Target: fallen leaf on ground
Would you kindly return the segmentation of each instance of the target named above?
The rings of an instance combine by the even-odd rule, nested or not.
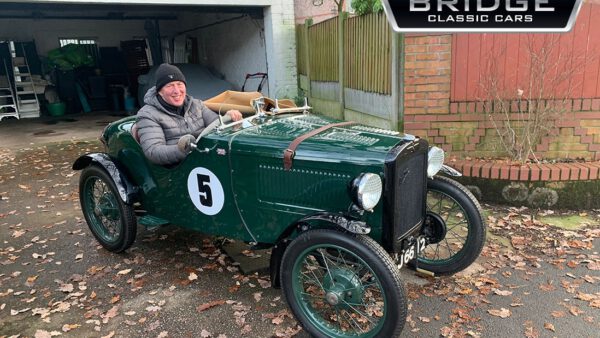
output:
[[[62,331],[64,332],[68,332],[74,329],[81,327],[81,325],[79,324],[64,324],[62,327]]]
[[[62,284],[59,288],[58,290],[62,292],[69,293],[73,291],[74,289],[74,288],[73,284]]]
[[[35,334],[34,335],[35,338],[49,338],[51,337],[50,332],[43,330],[36,330]]]
[[[18,315],[19,313],[23,313],[28,311],[32,309],[30,308],[25,308],[23,309],[17,310],[11,309],[11,315],[14,316]]]
[[[301,331],[301,327],[299,325],[295,327],[288,327],[283,330],[277,330],[275,333],[275,337],[292,337],[299,333]]]
[[[591,301],[596,299],[600,296],[596,296],[596,295],[579,292],[578,292],[575,298],[585,301]]]
[[[250,325],[245,325],[245,327],[244,325],[240,331],[240,334],[243,335],[244,335],[252,331],[252,329]]]
[[[267,280],[265,280],[258,278],[257,280],[261,287],[264,288],[270,288],[271,286],[271,282]]]
[[[500,308],[502,309],[493,309],[486,311],[491,315],[503,318],[506,318],[511,316],[511,312],[510,310],[505,308]]]
[[[583,313],[585,312],[575,306],[568,306],[569,312],[574,316],[580,316],[578,315]]]
[[[23,230],[15,230],[12,235],[13,238],[17,238],[21,236],[27,232]]]
[[[554,285],[550,282],[549,283],[540,285],[539,288],[544,291],[554,291],[555,289]]]
[[[494,293],[501,296],[508,296],[513,294],[513,292],[508,290],[504,290],[494,289]]]
[[[540,337],[540,333],[533,327],[529,326],[530,327],[526,327],[524,334],[526,338],[536,338]]]
[[[526,238],[521,236],[513,236],[511,239],[511,243],[515,248],[524,246],[527,242]]]
[[[145,309],[149,312],[156,312],[162,309],[160,308],[162,307],[158,306],[152,305],[154,306],[150,306]]]
[[[225,301],[223,300],[215,300],[217,301],[212,301],[198,306],[196,309],[198,312],[202,312],[211,308],[214,307],[225,304]]]
[[[599,261],[595,261],[587,264],[587,266],[589,270],[600,271],[600,263]]]
[[[114,306],[104,314],[100,316],[103,318],[102,322],[106,324],[112,318],[116,317],[118,313],[119,306]]]

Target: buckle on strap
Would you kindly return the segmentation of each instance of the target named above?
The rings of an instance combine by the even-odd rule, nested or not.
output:
[[[292,158],[295,156],[295,151],[291,149],[288,148],[284,150],[284,157],[288,156]]]
[[[299,136],[291,142],[287,149],[285,149],[283,154],[284,170],[289,171],[292,167],[292,163],[295,156],[295,151],[299,144],[306,139],[318,134],[324,131],[333,127],[339,127],[349,125],[355,123],[352,121],[348,121],[346,122],[334,123],[326,125]]]
[[[283,160],[284,164],[284,169],[287,171],[291,169],[292,165],[292,161],[295,155],[295,151],[289,148],[284,151],[284,156]]]

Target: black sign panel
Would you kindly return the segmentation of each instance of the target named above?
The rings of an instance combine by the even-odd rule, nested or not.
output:
[[[382,0],[386,14],[394,30],[398,32],[565,32],[571,29],[584,0]]]

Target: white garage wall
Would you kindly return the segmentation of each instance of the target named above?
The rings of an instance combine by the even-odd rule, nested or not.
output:
[[[264,8],[265,34],[267,57],[267,61],[269,72],[269,86],[272,92],[270,95],[274,97],[287,97],[294,98],[298,93],[297,88],[296,53],[294,11],[294,5],[292,0],[274,0],[270,6]]]
[[[240,90],[247,73],[267,72],[266,56],[264,34],[264,24],[262,19],[252,19],[248,15],[234,20],[220,23],[219,22],[241,16],[237,14],[212,14],[199,16],[192,18],[185,18],[184,22],[194,22],[188,27],[198,27],[204,25],[217,23],[209,27],[197,30],[187,34],[198,38],[199,54],[202,63],[213,67],[220,73],[224,75],[226,80],[236,85]],[[259,81],[249,79],[247,90],[255,90]],[[263,93],[268,94],[268,87],[265,83],[263,87]]]
[[[225,74],[227,80],[241,86],[246,73],[258,72],[265,67],[269,76],[268,81],[268,92],[264,92],[273,97],[295,97],[297,92],[296,50],[295,33],[294,4],[293,0],[258,0],[236,0],[236,5],[257,5],[261,2],[267,4],[263,9],[264,21],[257,24],[256,20],[244,19],[239,26],[231,22],[216,26],[210,29],[211,33],[207,35],[205,45],[212,48],[199,54],[207,57],[209,64],[215,65],[221,73]],[[231,15],[213,15],[210,20],[203,20],[203,22],[215,22],[222,18],[231,17]],[[264,40],[264,48],[260,43]],[[260,55],[263,50],[265,55]],[[264,67],[262,63],[266,59]],[[199,40],[200,45],[204,42]],[[261,23],[264,30],[260,28]],[[177,0],[178,4],[182,0]]]
[[[9,38],[16,41],[28,41],[35,40],[37,50],[39,55],[47,55],[50,50],[59,47],[58,40],[61,37],[89,37],[96,38],[100,47],[118,47],[122,40],[129,40],[136,36],[145,36],[143,21],[125,21],[73,20],[48,20],[4,19],[0,21],[0,38]]]
[[[266,65],[269,76],[269,88],[272,95],[286,93],[285,96],[295,96],[297,92],[295,29],[294,24],[294,0],[156,0],[13,0],[17,2],[46,3],[101,4],[129,4],[194,5],[205,6],[209,5],[218,6],[259,6],[263,8],[264,18],[264,36],[266,56]],[[250,51],[248,60],[244,60],[242,65],[233,73],[225,75],[230,81],[249,71],[240,68],[248,69],[261,66],[259,57],[254,57]],[[134,21],[133,24],[140,24],[140,26],[130,27],[120,27],[117,21],[110,21],[107,29],[111,36],[116,29],[121,33],[126,32],[129,36],[144,35],[139,33],[139,29],[143,30],[143,22]],[[256,29],[246,32],[241,28],[239,35],[249,37],[250,43],[261,40],[255,35]],[[164,35],[172,26],[161,23],[160,29]],[[224,69],[227,64],[233,63],[233,59],[221,60]],[[78,28],[78,32],[84,33],[89,26],[83,25]],[[90,21],[98,32],[98,22]],[[249,47],[244,47],[243,52],[249,51]],[[110,44],[105,45],[102,41],[101,46],[110,46]],[[0,35],[6,35],[1,29]],[[43,39],[35,37],[36,41]],[[44,51],[49,47],[43,47]]]
[[[263,19],[251,19],[247,16],[237,20],[184,34],[198,38],[199,53],[202,63],[213,67],[220,73],[224,75],[226,80],[234,84],[239,90],[243,83],[246,73],[267,72]],[[119,47],[121,41],[146,36],[143,20],[128,21],[76,20],[63,20],[45,19],[41,20],[19,19],[4,20],[0,21],[0,40],[4,37],[17,41],[28,41],[35,40],[38,54],[45,57],[51,49],[59,48],[59,38],[85,37],[95,39],[100,47]],[[162,36],[172,37],[178,32],[240,15],[236,14],[221,15],[209,14],[184,14],[180,20],[159,21]],[[269,87],[265,84],[264,89]]]
[[[134,37],[145,36],[144,25],[144,21],[109,21],[87,20],[58,20],[46,19],[40,20],[18,19],[4,19],[0,21],[0,38],[9,38],[16,41],[28,41],[35,40],[38,53],[40,55],[46,56],[49,51],[59,47],[58,39],[61,37],[89,37],[96,38],[100,47],[118,47],[121,40],[128,40]]]

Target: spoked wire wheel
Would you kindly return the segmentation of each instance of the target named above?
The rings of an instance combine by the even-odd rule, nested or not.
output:
[[[130,247],[135,238],[136,226],[135,216],[132,207],[124,203],[118,194],[118,190],[109,175],[102,169],[96,166],[90,166],[83,170],[80,180],[80,202],[85,218],[92,233],[101,244],[107,249],[111,251],[120,252]]]
[[[369,337],[393,335],[401,331],[405,321],[406,311],[406,302],[397,269],[383,249],[370,238],[361,236],[352,236],[329,230],[314,230],[301,235],[287,249],[282,262],[282,280],[285,294],[293,312],[308,332],[317,337]]]
[[[420,267],[438,274],[451,274],[462,270],[468,266],[479,256],[485,241],[485,226],[481,216],[482,212],[479,204],[471,193],[465,187],[450,179],[438,176],[428,181],[427,198],[427,231],[431,236],[429,245],[419,253],[418,262]]]

